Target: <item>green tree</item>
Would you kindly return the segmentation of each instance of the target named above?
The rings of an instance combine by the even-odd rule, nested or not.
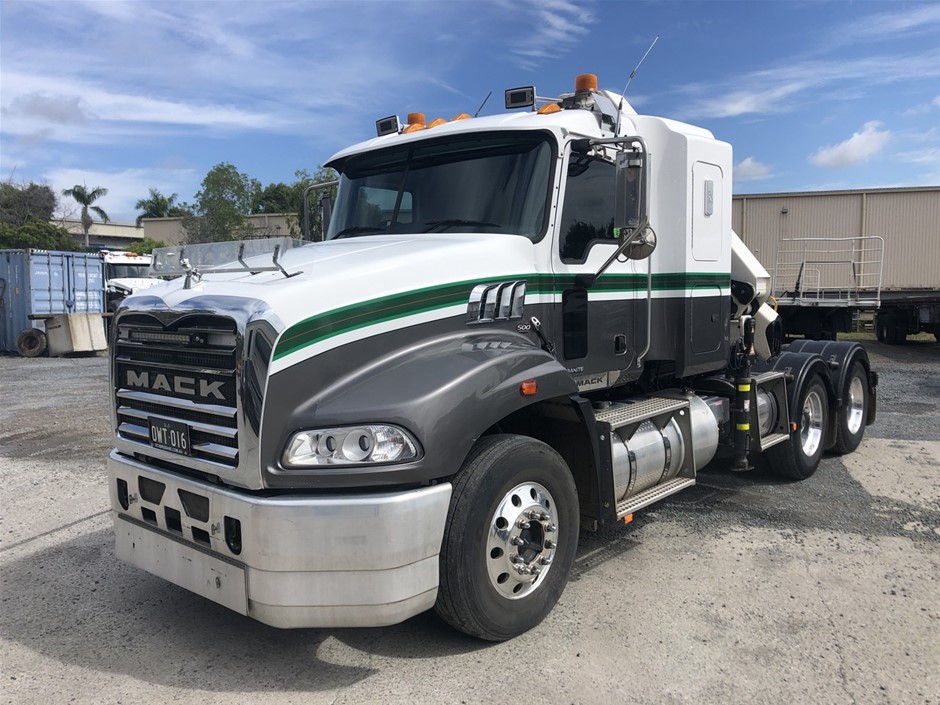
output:
[[[127,246],[125,250],[136,253],[140,255],[146,255],[151,254],[154,249],[159,248],[166,247],[165,241],[157,240],[145,236],[142,240],[133,243]]]
[[[176,203],[178,195],[174,193],[168,196],[164,196],[158,189],[150,188],[148,198],[138,200],[135,206],[136,209],[144,211],[137,216],[136,223],[137,227],[141,227],[141,223],[144,218],[155,218],[178,217],[183,216],[187,213],[186,209]]]
[[[103,209],[92,204],[108,194],[108,188],[96,187],[90,190],[84,185],[75,185],[73,188],[62,190],[62,195],[73,198],[81,207],[81,223],[84,235],[85,248],[89,248],[89,232],[94,220],[91,213],[95,213],[105,223],[110,222],[110,218]]]
[[[32,222],[47,222],[53,219],[53,215],[58,202],[54,192],[49,186],[34,183],[24,184],[16,184],[10,181],[0,183],[0,222],[17,226]]]
[[[63,228],[52,224],[47,221],[31,220],[21,225],[15,225],[7,223],[0,223],[0,249],[21,249],[32,248],[36,249],[78,251],[82,249],[69,232]]]
[[[291,186],[284,183],[280,182],[270,184],[263,189],[253,209],[253,213],[289,213],[296,210],[295,197]]]
[[[194,205],[184,205],[190,213],[183,216],[182,225],[186,232],[190,243],[236,240],[251,237],[252,229],[246,218],[253,210],[260,197],[262,190],[260,182],[238,171],[234,165],[223,162],[210,169],[202,183],[201,190],[196,194]]]

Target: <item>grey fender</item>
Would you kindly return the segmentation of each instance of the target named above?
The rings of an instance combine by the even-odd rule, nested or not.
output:
[[[463,325],[458,330],[434,331],[431,323],[426,330],[404,329],[339,348],[273,375],[268,382],[262,426],[261,455],[266,487],[341,488],[425,483],[455,474],[475,441],[493,425],[519,409],[549,399],[578,393],[572,377],[556,359],[519,333],[491,328],[470,331]],[[409,463],[371,466],[326,466],[301,470],[285,468],[280,458],[291,435],[298,430],[369,423],[390,423],[410,431],[420,445],[420,458]],[[522,396],[520,383],[536,379],[539,391],[534,396]]]
[[[855,362],[860,362],[865,369],[869,388],[867,418],[867,425],[871,425],[875,420],[877,403],[876,397],[877,375],[872,372],[869,358],[866,349],[856,341],[832,341],[798,340],[786,346],[786,351],[818,354],[827,365],[835,397],[835,408],[840,410],[845,402],[843,395],[847,379]]]
[[[772,370],[788,372],[787,391],[790,422],[799,422],[802,411],[798,406],[799,395],[808,379],[816,373],[820,376],[826,389],[830,405],[829,423],[826,434],[826,448],[835,441],[835,424],[838,416],[833,412],[835,408],[835,393],[829,367],[818,353],[786,350],[782,352],[770,363],[755,364],[751,367],[753,372]]]

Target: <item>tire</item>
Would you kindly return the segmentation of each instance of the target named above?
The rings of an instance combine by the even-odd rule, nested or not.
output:
[[[18,352],[22,357],[33,358],[42,355],[47,349],[48,343],[46,334],[41,330],[34,328],[27,328],[20,332],[17,337],[15,345]]]
[[[820,376],[814,374],[806,380],[798,399],[797,408],[801,410],[797,430],[792,433],[788,441],[771,447],[767,451],[767,459],[769,467],[774,474],[791,479],[800,480],[807,479],[816,472],[824,450],[829,419],[829,406],[827,390]]]
[[[876,316],[875,326],[876,336],[878,342],[886,344],[888,343],[888,326],[884,316]]]
[[[440,584],[435,610],[454,629],[487,641],[506,641],[536,626],[547,616],[564,590],[576,551],[580,521],[576,488],[568,466],[550,446],[529,437],[495,434],[479,439],[455,479],[440,555]]]
[[[855,361],[841,391],[842,407],[837,424],[836,439],[833,450],[841,455],[853,452],[861,442],[867,422],[868,402],[869,391],[867,373],[861,362]]]

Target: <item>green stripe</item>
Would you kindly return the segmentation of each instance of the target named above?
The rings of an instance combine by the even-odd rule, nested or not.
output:
[[[369,326],[467,302],[472,289],[478,285],[517,280],[527,280],[527,294],[559,294],[574,284],[575,275],[522,274],[472,280],[422,288],[352,304],[310,317],[290,327],[279,340],[274,355],[275,360],[326,339]],[[699,286],[728,286],[731,275],[704,273],[664,273],[652,275],[652,290],[684,290]],[[643,291],[646,287],[646,274],[614,274],[603,274],[591,291],[607,293]]]

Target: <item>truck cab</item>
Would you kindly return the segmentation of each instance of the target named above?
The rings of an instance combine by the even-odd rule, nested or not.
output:
[[[585,75],[572,92],[537,105],[534,88],[507,90],[507,106],[530,110],[482,118],[379,120],[376,138],[341,151],[327,164],[341,174],[324,241],[250,256],[248,244],[229,244],[228,265],[201,266],[194,248],[165,253],[182,277],[126,299],[114,319],[112,372],[115,444],[108,466],[119,557],[251,617],[279,627],[380,625],[394,623],[432,607],[452,626],[487,640],[509,639],[539,623],[559,599],[573,561],[580,528],[632,518],[633,512],[690,485],[723,446],[747,470],[749,451],[764,453],[784,476],[809,477],[826,446],[851,451],[874,416],[874,377],[862,347],[835,343],[830,350],[781,351],[777,316],[767,302],[769,276],[730,230],[732,148],[698,127],[636,113],[624,98],[597,88],[596,79]]]

